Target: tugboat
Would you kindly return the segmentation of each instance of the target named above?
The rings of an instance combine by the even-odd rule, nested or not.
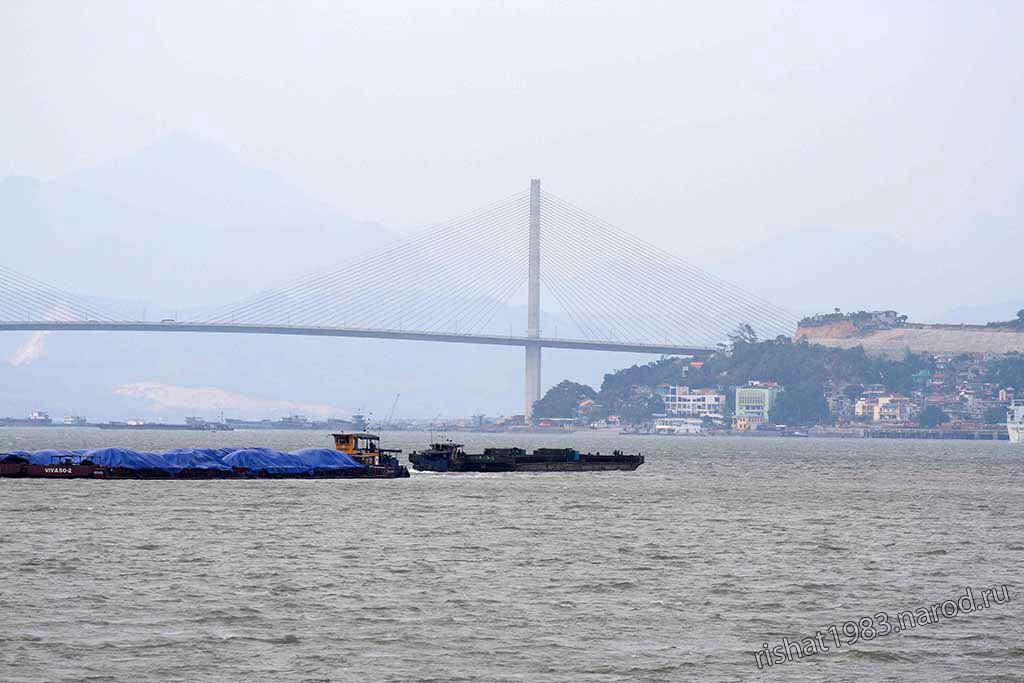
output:
[[[432,443],[425,451],[413,451],[408,458],[416,471],[449,472],[499,472],[530,471],[537,472],[554,471],[563,472],[616,470],[633,471],[645,462],[642,454],[628,455],[616,450],[612,454],[582,453],[574,449],[561,449],[543,448],[534,450],[531,455],[521,448],[488,448],[477,454],[466,454],[464,445],[450,442]]]
[[[332,434],[336,450],[343,452],[367,467],[366,476],[378,478],[402,478],[410,476],[407,468],[401,464],[397,457],[401,450],[395,449],[382,449],[378,447],[379,436],[363,432],[345,432]]]

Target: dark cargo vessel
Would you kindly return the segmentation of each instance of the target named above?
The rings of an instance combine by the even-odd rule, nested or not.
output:
[[[616,450],[612,454],[582,453],[574,449],[539,448],[530,453],[521,448],[487,448],[481,453],[474,454],[466,453],[462,444],[446,443],[433,443],[427,450],[412,452],[409,457],[410,464],[418,471],[449,472],[510,472],[515,471],[556,472],[619,470],[632,471],[644,463],[644,455],[628,455]]]

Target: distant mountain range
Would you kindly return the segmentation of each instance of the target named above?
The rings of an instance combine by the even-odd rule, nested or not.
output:
[[[46,181],[16,176],[0,181],[0,221],[7,226],[0,263],[57,286],[87,296],[129,318],[192,318],[217,305],[239,300],[290,278],[369,251],[399,237],[393,230],[345,217],[276,175],[251,167],[226,150],[188,134],[175,134],[124,158]],[[521,411],[523,357],[521,349],[363,340],[218,335],[93,333],[13,334],[0,335],[0,415],[22,415],[38,407],[58,417],[70,412],[96,419],[135,417],[181,420],[185,415],[268,417],[299,411],[324,416],[387,409],[400,392],[397,415],[423,416]],[[546,375],[553,384],[568,375],[597,384],[605,371],[647,357],[555,351],[544,354]],[[493,320],[492,331],[524,328],[525,310],[509,306]],[[556,317],[544,318],[549,330],[558,326]]]
[[[178,132],[126,157],[46,181],[16,176],[0,181],[0,215],[5,225],[5,265],[66,289],[139,308],[149,307],[164,312],[175,308],[220,305],[245,297],[269,285],[390,241],[396,236],[381,225],[354,220],[335,211],[275,174],[246,165],[232,153],[191,135]]]

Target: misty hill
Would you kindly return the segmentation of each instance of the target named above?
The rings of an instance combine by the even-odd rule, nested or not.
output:
[[[4,263],[67,290],[111,300],[133,300],[132,309],[149,300],[151,306],[169,310],[222,304],[245,297],[266,286],[382,244],[395,236],[385,228],[346,217],[275,174],[247,165],[229,151],[186,133],[175,133],[129,155],[47,181],[17,176],[0,181],[0,216],[5,224]]]
[[[234,154],[190,135],[176,134],[127,156],[48,181],[17,177],[0,181],[0,222],[13,227],[4,244],[3,264],[62,288],[94,297],[100,304],[131,317],[202,317],[201,309],[238,300],[304,273],[374,249],[395,237],[389,229],[344,217],[281,178],[243,163]],[[522,349],[348,339],[325,339],[233,335],[77,333],[0,335],[0,415],[22,415],[33,409],[46,409],[56,416],[74,412],[95,419],[132,416],[179,421],[184,415],[270,417],[297,412],[315,416],[343,416],[362,409],[382,413],[401,392],[398,415],[420,416],[509,413],[522,411]],[[607,369],[637,362],[634,355],[548,351],[544,355],[545,377],[596,381]],[[526,316],[520,305],[503,306],[487,328],[492,333],[522,332]],[[571,329],[569,322],[545,316],[545,330]]]

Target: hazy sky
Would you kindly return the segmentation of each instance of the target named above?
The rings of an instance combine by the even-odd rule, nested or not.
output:
[[[156,166],[95,178],[80,197],[75,183],[54,183],[52,212],[32,224],[24,206],[0,206],[0,230],[7,230],[8,265],[87,295],[149,299],[175,306],[217,303],[277,282],[276,269],[321,267],[358,240],[315,236],[339,222],[272,193],[240,208],[214,169],[186,176],[199,185],[218,185],[213,202],[166,212],[180,192],[161,193],[161,159],[199,139],[199,156],[182,155],[182,168],[228,157],[286,179],[344,215],[402,230],[445,219],[527,187],[530,176],[542,176],[547,190],[800,313],[852,307],[894,307],[918,317],[956,307],[999,305],[970,315],[973,322],[1005,318],[1018,309],[1020,226],[1024,224],[1024,102],[1024,2],[720,3],[474,2],[55,2],[0,0],[0,180],[9,173],[50,179],[115,160],[157,143]],[[54,336],[49,355],[7,370],[7,412],[27,411],[65,380],[67,410],[131,410],[102,402],[115,386],[150,387],[179,383],[190,398],[197,386],[239,395],[334,405],[337,372],[360,373],[380,361],[376,391],[360,398],[383,410],[400,391],[408,414],[436,414],[431,382],[418,365],[440,372],[465,360],[445,361],[444,349],[401,347],[408,369],[385,362],[392,345],[324,347],[313,379],[295,380],[309,361],[283,372],[217,371],[225,356],[247,365],[280,360],[272,339],[226,347],[206,338],[182,356],[132,337],[111,370],[91,379],[78,371],[82,341]],[[484,390],[466,392],[474,403],[446,409],[507,412],[519,406],[520,357],[474,348]],[[567,377],[599,383],[601,373],[627,361],[547,353],[545,384]],[[31,198],[32,183],[15,180],[6,196]],[[292,223],[304,223],[305,241],[286,235]],[[247,235],[256,222],[274,233]],[[101,349],[81,357],[108,358],[113,351]],[[96,262],[96,248],[118,263]]]
[[[681,252],[725,251],[739,239],[757,239],[811,226],[847,231],[872,230],[915,239],[985,216],[1016,214],[1022,186],[1021,101],[1024,46],[1020,41],[1024,4],[1013,2],[742,3],[618,2],[417,2],[6,2],[0,5],[0,172],[50,177],[123,154],[178,129],[192,131],[238,152],[246,161],[279,172],[348,214],[402,227],[441,219],[526,186],[531,175],[543,176],[546,187],[629,229]]]

